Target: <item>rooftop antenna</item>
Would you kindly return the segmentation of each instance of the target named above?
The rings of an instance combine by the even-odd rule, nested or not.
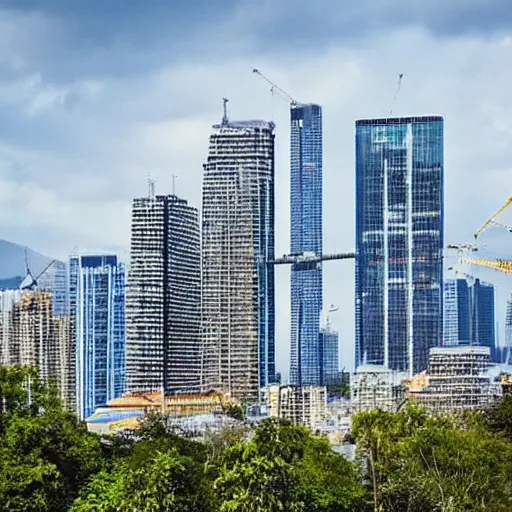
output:
[[[175,183],[177,176],[173,174],[172,177],[172,192],[173,196],[177,195],[175,193]]]
[[[398,79],[397,88],[393,98],[393,104],[394,105],[397,99],[401,88],[402,82],[404,75],[404,73],[399,73],[398,75]],[[393,112],[393,105],[388,115],[392,116]]]
[[[228,101],[229,103],[229,99],[225,98],[223,98],[223,112],[222,125],[227,125],[228,123],[227,106]]]
[[[150,199],[154,199],[155,195],[155,182],[156,180],[152,178],[151,177],[149,174],[147,179],[148,185],[148,196]]]

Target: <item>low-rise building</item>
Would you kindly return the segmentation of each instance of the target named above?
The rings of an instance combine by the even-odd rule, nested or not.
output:
[[[325,419],[327,404],[327,394],[325,386],[314,386],[272,385],[262,389],[263,399],[268,407],[269,416],[288,419],[297,424],[304,425],[313,429]]]
[[[396,410],[403,401],[405,397],[405,391],[404,382],[407,377],[407,373],[394,371],[379,365],[364,365],[359,367],[353,375],[352,373],[350,387],[352,412],[355,413],[368,410],[379,409],[390,411]]]
[[[468,409],[480,409],[489,406],[500,393],[499,383],[495,382],[494,375],[490,373],[490,348],[482,346],[451,346],[449,347],[439,347],[430,349],[429,360],[429,367],[427,372],[414,377],[408,384],[408,396],[418,404],[432,411],[438,411],[453,412]]]

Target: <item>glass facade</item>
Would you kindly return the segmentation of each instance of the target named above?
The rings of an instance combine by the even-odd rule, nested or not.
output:
[[[71,256],[70,261],[70,302],[73,330],[76,337],[76,406],[79,417],[83,419],[92,415],[97,407],[104,406],[110,400],[121,395],[125,388],[125,270],[124,265],[119,263],[116,255],[90,255],[88,256]]]
[[[443,117],[425,117],[395,118],[356,121],[356,295],[355,299],[356,325],[356,367],[365,364],[383,365],[391,369],[416,373],[427,368],[429,348],[440,345],[443,325],[443,273],[442,264],[443,228]]]
[[[320,329],[319,337],[320,369],[320,376],[319,385],[329,385],[338,383],[339,379],[339,365],[338,361],[339,355],[339,341],[338,332],[335,331],[329,328]]]
[[[322,256],[322,111],[319,105],[308,104],[291,107],[291,169],[290,178],[291,182],[290,199],[291,222],[290,227],[291,253],[312,253]],[[319,328],[322,305],[322,263],[299,263],[293,265],[291,271],[291,351],[290,374],[291,383],[298,385],[319,385],[321,381],[321,358],[319,342]]]
[[[470,336],[470,302],[468,282],[464,279],[448,279],[444,281],[444,309],[443,320],[444,324],[443,345],[469,344]]]
[[[495,336],[495,306],[494,289],[493,285],[487,283],[483,283],[477,278],[474,283],[470,288],[471,310],[471,343],[478,345],[489,347],[490,351],[491,362],[497,362]]]

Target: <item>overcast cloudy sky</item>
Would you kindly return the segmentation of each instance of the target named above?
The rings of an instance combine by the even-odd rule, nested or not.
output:
[[[273,118],[277,124],[276,206],[277,254],[286,253],[289,246],[288,108],[285,102],[271,96],[268,86],[250,71],[255,66],[302,102],[318,102],[324,107],[324,252],[354,249],[354,119],[386,116],[392,107],[397,115],[442,114],[445,118],[445,157],[446,243],[470,241],[474,229],[512,193],[512,5],[509,0],[363,0],[356,2],[334,0],[15,0],[0,2],[0,237],[27,245],[49,255],[65,258],[76,247],[85,250],[116,250],[127,258],[131,198],[146,194],[146,174],[156,177],[158,193],[171,193],[173,175],[177,175],[176,192],[200,207],[201,174],[211,125],[221,120],[222,96],[230,98],[230,118]],[[353,262],[341,261],[324,264],[324,302],[341,306],[332,322],[340,329],[343,365],[353,365]],[[278,368],[288,374],[289,316],[289,269],[279,268],[277,298]],[[512,235],[496,228],[481,236],[487,253],[512,258]],[[473,268],[474,273],[498,285],[498,318],[502,342],[505,302],[512,285],[512,278]],[[398,72],[405,73],[399,99],[393,104]]]

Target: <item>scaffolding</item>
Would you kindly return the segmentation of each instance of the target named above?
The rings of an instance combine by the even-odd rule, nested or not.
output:
[[[213,127],[207,160],[204,165],[202,223],[202,327],[201,382],[202,390],[220,389],[234,397],[258,400],[259,388],[274,379],[274,266],[267,263],[274,260],[274,124],[263,121],[229,122],[226,111],[222,123]]]

